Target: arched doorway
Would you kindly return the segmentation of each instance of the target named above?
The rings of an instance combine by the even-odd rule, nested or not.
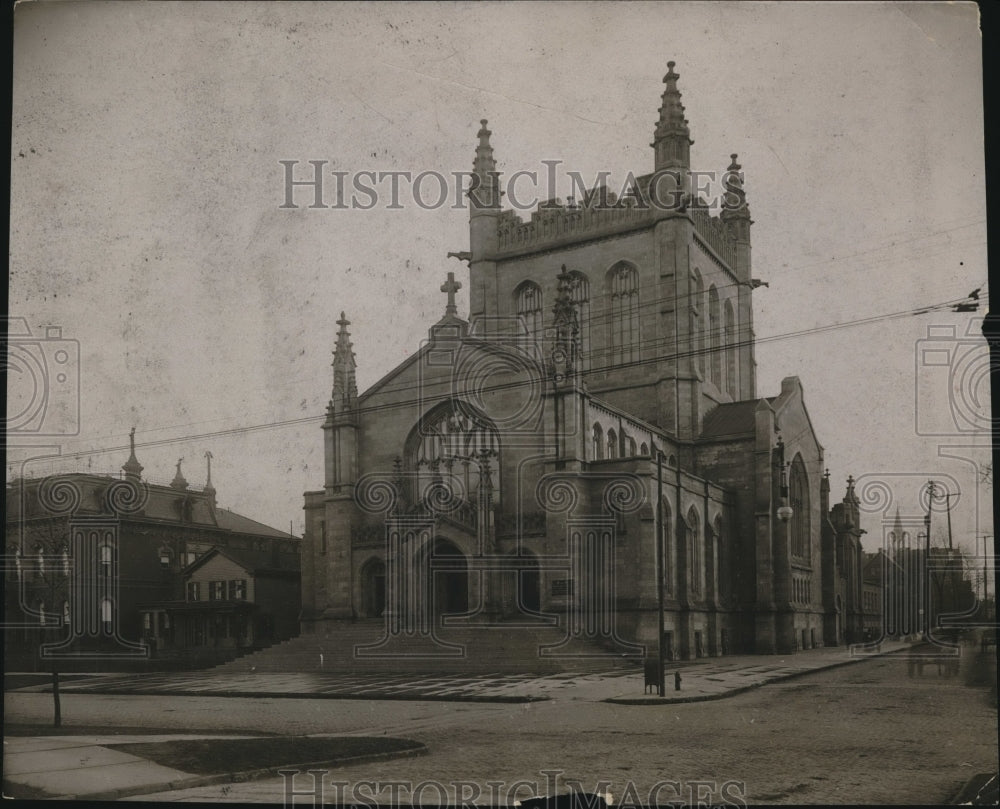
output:
[[[469,578],[467,562],[463,553],[455,544],[447,540],[440,539],[435,542],[432,550],[428,557],[431,605],[432,614],[436,617],[441,615],[467,612],[469,608]]]
[[[373,558],[363,566],[361,574],[361,601],[362,613],[363,617],[376,618],[381,617],[384,613],[386,601],[386,571],[385,564],[381,559]]]
[[[541,596],[540,567],[537,559],[533,553],[522,549],[520,553],[512,553],[507,557],[506,568],[502,575],[502,608],[504,616],[514,616],[526,613],[537,613],[541,611]]]
[[[523,611],[532,612],[541,612],[541,593],[539,564],[535,555],[525,551],[521,557],[521,565],[518,572],[519,584],[519,606]]]

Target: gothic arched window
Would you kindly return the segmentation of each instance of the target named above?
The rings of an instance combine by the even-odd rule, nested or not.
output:
[[[703,351],[704,325],[702,315],[702,300],[704,293],[704,285],[699,271],[696,267],[691,274],[688,306],[689,320],[690,349],[693,359],[693,365],[704,374],[705,370]]]
[[[515,314],[524,319],[527,332],[531,338],[536,339],[542,337],[542,329],[543,305],[541,288],[535,282],[527,281],[519,286],[515,292]]]
[[[709,598],[717,596],[718,581],[722,574],[718,564],[721,529],[721,517],[717,516],[710,526],[706,526],[704,541],[705,550],[704,559],[705,594]]]
[[[410,495],[416,501],[422,501],[432,483],[444,484],[457,498],[471,500],[479,485],[481,479],[488,480],[496,492],[499,485],[500,440],[496,430],[486,417],[476,413],[473,409],[458,402],[447,401],[439,405],[424,416],[410,434],[406,443],[406,468],[416,473]]]
[[[674,592],[673,575],[675,565],[671,563],[671,557],[673,546],[672,537],[673,533],[672,528],[673,524],[670,507],[666,498],[661,498],[662,515],[661,536],[661,557],[663,568],[664,592],[667,596]]]
[[[700,595],[702,591],[703,548],[701,539],[700,522],[696,511],[692,508],[689,512],[687,518],[687,547],[689,562],[689,574],[690,590],[692,594]]]
[[[609,343],[611,363],[627,363],[639,360],[639,294],[638,271],[631,265],[620,261],[608,272],[608,285],[610,305],[609,320]]]
[[[808,479],[805,471],[805,467],[801,455],[797,454],[790,467],[788,480],[789,498],[789,505],[793,511],[791,521],[792,539],[792,554],[799,557],[808,558],[810,554],[810,533]]]
[[[629,451],[628,453],[630,457],[635,457],[637,454],[637,448],[636,443],[634,438],[630,436],[627,436],[628,445]]]
[[[709,377],[721,390],[722,386],[722,379],[721,327],[720,304],[718,293],[714,284],[709,287],[708,298],[708,327]]]
[[[572,297],[577,313],[579,328],[579,355],[580,369],[586,371],[591,367],[591,345],[590,296],[590,286],[588,277],[581,272],[575,271],[570,274],[573,282]]]
[[[731,301],[727,300],[725,304],[725,333],[724,337],[725,349],[725,355],[726,377],[724,386],[726,390],[734,399],[738,399],[737,359],[737,346],[734,309]]]
[[[723,535],[723,525],[721,515],[715,519],[714,528],[714,537],[717,561],[716,565],[717,585],[717,594],[720,599],[728,598],[729,590],[728,552]]]
[[[607,435],[607,458],[612,459],[618,457],[618,446],[617,435],[613,429],[609,429]]]

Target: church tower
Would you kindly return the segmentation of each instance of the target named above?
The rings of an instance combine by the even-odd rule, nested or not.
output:
[[[553,303],[560,297],[560,266],[571,277],[573,302],[578,313],[579,369],[582,381],[593,396],[658,426],[684,441],[698,438],[705,415],[722,403],[755,399],[750,263],[750,218],[739,165],[734,158],[720,178],[725,199],[707,200],[694,195],[691,182],[691,135],[673,63],[669,61],[652,141],[654,172],[636,178],[631,188],[593,187],[563,203],[558,197],[542,202],[526,221],[518,210],[501,210],[501,185],[486,120],[481,122],[470,181],[470,319],[483,316],[515,324],[541,342],[557,328]]]

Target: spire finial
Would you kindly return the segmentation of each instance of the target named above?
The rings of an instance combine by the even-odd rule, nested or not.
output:
[[[501,195],[493,152],[490,140],[491,131],[487,127],[488,122],[486,118],[480,120],[481,126],[477,134],[479,140],[474,158],[472,183],[468,193],[476,208],[499,208]]]
[[[207,480],[203,491],[212,498],[212,502],[214,503],[216,491],[212,483],[211,476],[211,462],[214,456],[210,451],[206,450],[204,456],[207,462]]]
[[[855,498],[855,494],[854,487],[856,482],[852,475],[849,475],[846,482],[847,484],[847,489],[845,499],[849,500],[853,500]]]
[[[332,366],[334,370],[334,380],[330,406],[336,413],[353,407],[357,397],[356,377],[355,373],[356,363],[352,345],[347,327],[351,322],[346,318],[346,314],[343,310],[337,323],[339,327]]]
[[[135,480],[139,479],[143,470],[142,466],[138,461],[135,452],[135,434],[136,430],[134,426],[130,430],[129,438],[130,442],[130,454],[129,458],[122,468],[125,474],[126,479]]]
[[[457,291],[462,288],[461,282],[456,281],[453,272],[448,272],[446,282],[440,287],[440,291],[448,294],[448,302],[446,308],[446,316],[457,316],[457,309],[455,301],[455,296]]]
[[[188,484],[181,471],[181,465],[184,457],[177,459],[176,466],[176,471],[175,476],[170,485],[172,488],[179,489],[188,489]]]
[[[737,161],[738,155],[734,152],[731,156],[731,162],[726,171],[723,178],[723,184],[724,188],[722,217],[729,227],[732,235],[739,240],[749,241],[749,226],[752,222],[744,188],[744,178],[741,165]]]
[[[675,61],[668,61],[668,71],[663,78],[665,87],[661,97],[661,105],[659,109],[659,117],[654,134],[653,146],[655,150],[655,167],[657,171],[664,169],[687,169],[690,165],[689,147],[693,144],[685,115],[685,111],[677,85],[679,74],[674,71]]]

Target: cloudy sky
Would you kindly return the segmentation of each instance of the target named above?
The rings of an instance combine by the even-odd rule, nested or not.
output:
[[[64,460],[30,460],[29,475],[64,469],[117,470],[126,459],[129,428],[134,424],[147,477],[169,483],[178,457],[191,484],[204,483],[206,450],[213,453],[213,479],[222,505],[278,527],[302,528],[302,492],[322,487],[321,422],[331,386],[330,358],[340,310],[348,312],[362,390],[414,351],[446,303],[438,289],[449,269],[467,280],[467,270],[445,253],[468,249],[467,211],[420,208],[404,190],[399,210],[309,210],[307,193],[296,192],[297,210],[284,209],[284,161],[325,160],[327,171],[469,171],[480,118],[489,118],[500,171],[543,170],[546,159],[589,177],[610,171],[613,180],[652,171],[651,141],[667,60],[675,60],[693,139],[694,168],[721,171],[738,152],[753,216],[754,275],[770,283],[755,293],[759,395],[775,395],[784,376],[798,375],[839,496],[848,473],[863,482],[884,481],[904,516],[921,513],[915,492],[929,478],[952,479],[955,537],[971,549],[975,532],[993,534],[988,491],[976,483],[987,437],[959,415],[984,416],[990,405],[970,316],[938,311],[892,319],[883,317],[962,298],[986,282],[981,56],[976,7],[971,4],[701,4],[340,4],[38,2],[19,5],[15,19],[10,310],[38,335],[54,324],[79,345],[80,414],[70,404],[76,371],[50,392],[43,426],[28,423],[8,461],[8,478],[24,459],[57,453]],[[32,395],[15,372],[9,398],[19,409]],[[874,510],[865,522],[871,549],[882,532]],[[957,410],[948,394],[951,376],[967,387]],[[53,360],[56,336],[35,346]]]

